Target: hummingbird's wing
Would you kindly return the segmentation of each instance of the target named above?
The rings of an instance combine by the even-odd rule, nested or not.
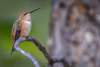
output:
[[[14,49],[13,46],[14,48],[14,43],[15,43],[18,38],[19,40],[21,29],[20,21],[18,20],[16,20],[13,26],[12,31],[12,41],[13,45],[12,46],[12,50],[11,55],[14,50]]]

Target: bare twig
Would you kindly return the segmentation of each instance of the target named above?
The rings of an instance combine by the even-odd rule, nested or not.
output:
[[[46,50],[44,46],[42,46],[36,38],[32,36],[33,37],[28,37],[27,40],[30,41],[34,42],[35,44],[38,48],[44,55],[49,62],[52,63],[53,63],[53,60],[50,56]]]
[[[20,43],[28,39],[25,38],[27,37],[23,37],[21,38],[20,38],[16,41],[14,45],[14,49],[22,54],[27,57],[32,61],[35,66],[36,67],[40,67],[40,64],[39,66],[38,62],[30,53],[26,52],[18,47]]]
[[[49,63],[49,67],[51,66],[52,67],[54,63],[59,62],[63,62],[61,63],[65,62],[63,58],[61,59],[57,58],[59,59],[52,59],[46,50],[44,46],[41,45],[37,39],[33,36],[31,37],[22,37],[20,38],[15,42],[14,49],[22,54],[27,57],[32,61],[35,66],[36,67],[40,67],[37,61],[31,54],[26,52],[18,47],[21,42],[26,41],[34,42],[35,44],[38,48],[43,54],[45,56]]]

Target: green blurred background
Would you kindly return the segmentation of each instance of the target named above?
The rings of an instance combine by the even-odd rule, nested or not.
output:
[[[39,40],[42,45],[46,47],[46,42],[48,38],[49,30],[48,31],[50,18],[51,6],[51,1],[49,0],[0,0],[0,67],[34,67],[33,63],[26,57],[23,55],[15,51],[11,57],[11,53],[12,44],[11,37],[11,32],[13,24],[17,18],[19,13],[23,11],[31,11],[38,8],[42,8],[41,9],[37,11],[32,14],[31,13],[32,21],[32,28],[29,36],[34,36]],[[46,60],[44,56],[33,43],[29,42],[24,42],[20,44],[20,47],[24,50],[32,54],[38,61],[41,66],[42,67],[46,67],[47,60]]]

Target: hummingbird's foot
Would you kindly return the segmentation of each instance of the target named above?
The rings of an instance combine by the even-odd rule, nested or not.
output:
[[[28,37],[29,36],[26,36],[26,40]]]
[[[28,38],[28,36],[24,36],[22,37]]]

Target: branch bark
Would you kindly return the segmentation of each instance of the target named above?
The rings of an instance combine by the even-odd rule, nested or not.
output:
[[[48,40],[48,46],[50,51],[50,55],[54,58],[63,58],[67,61],[70,66],[71,67],[100,67],[100,50],[99,52],[100,46],[99,48],[100,44],[100,0],[52,0],[52,9],[50,25],[50,36]],[[62,63],[58,63],[60,62],[56,63],[55,63],[53,67],[67,67]]]
[[[54,59],[50,57],[50,56],[46,50],[44,46],[42,46],[38,40],[33,36],[31,37],[22,37],[17,40],[14,45],[14,49],[22,54],[27,57],[32,61],[35,66],[36,67],[40,67],[40,66],[37,61],[30,53],[26,52],[20,48],[19,47],[20,43],[24,41],[29,41],[35,43],[35,44],[40,51],[41,51],[48,61],[49,62],[47,67],[52,67],[54,63],[59,62],[65,62],[66,65],[68,63],[65,61],[64,60],[63,58],[54,58]]]
[[[19,47],[20,43],[24,41],[25,41],[29,40],[25,37],[22,37],[20,38],[15,42],[14,47],[15,50],[27,57],[32,61],[35,66],[36,67],[40,67],[40,64],[39,66],[38,62],[30,53],[26,52],[20,48]]]

